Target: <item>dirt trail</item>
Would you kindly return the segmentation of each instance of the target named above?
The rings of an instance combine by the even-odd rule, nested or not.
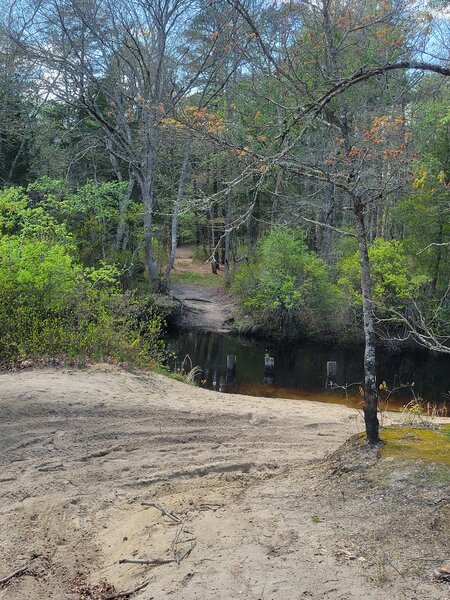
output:
[[[33,553],[39,557],[32,563],[35,576],[27,574],[14,578],[0,590],[1,600],[90,599],[106,597],[95,585],[104,579],[118,590],[129,589],[150,577],[149,585],[133,597],[150,600],[168,597],[178,600],[297,600],[301,599],[372,600],[444,600],[449,589],[413,574],[383,582],[376,580],[376,562],[342,559],[342,553],[350,555],[346,530],[359,523],[348,492],[348,504],[338,518],[321,501],[321,492],[314,488],[314,470],[321,459],[362,426],[354,411],[344,407],[308,402],[225,395],[189,386],[160,376],[110,371],[43,370],[0,375],[0,578],[27,563]],[[171,558],[175,538],[179,555],[196,544],[184,560],[155,567],[117,563],[122,558]],[[142,502],[158,502],[181,517],[182,528]],[[371,500],[356,509],[368,512]]]
[[[226,332],[230,330],[230,324],[236,309],[237,303],[232,293],[223,288],[223,272],[219,271],[217,275],[217,286],[184,283],[172,284],[170,291],[182,304],[183,308],[180,326],[184,328]],[[173,272],[211,275],[211,266],[207,263],[198,263],[193,260],[194,247],[179,247],[177,253]]]
[[[184,328],[224,332],[230,331],[233,315],[236,308],[236,302],[233,295],[222,288],[218,288],[184,283],[182,284],[175,284],[171,286],[171,291],[174,296],[182,302],[182,313],[180,326]]]
[[[211,274],[211,264],[207,261],[202,262],[194,259],[194,255],[196,248],[195,246],[179,246],[177,249],[174,265],[174,272],[187,273],[203,274],[207,275]],[[223,276],[223,270],[218,270],[217,275],[216,275],[219,285]]]

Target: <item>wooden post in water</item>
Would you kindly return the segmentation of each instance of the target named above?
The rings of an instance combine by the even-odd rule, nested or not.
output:
[[[337,362],[333,361],[328,361],[327,364],[327,378],[335,378],[337,373]]]
[[[326,388],[331,387],[329,388],[333,387],[333,382],[335,381],[337,373],[337,362],[333,361],[328,361],[327,364],[327,369],[326,384]]]
[[[270,371],[266,371],[264,375],[263,381],[265,385],[273,385],[274,378],[272,373]]]
[[[237,356],[235,355],[227,355],[227,371],[231,372],[236,370]]]
[[[266,355],[264,361],[265,359],[265,371],[272,371],[274,368],[274,357],[269,357],[271,356]]]

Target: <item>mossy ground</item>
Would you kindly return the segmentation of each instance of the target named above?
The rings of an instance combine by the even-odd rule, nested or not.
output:
[[[388,428],[381,431],[380,436],[384,444],[380,452],[382,458],[392,457],[399,460],[419,460],[443,464],[450,466],[450,425],[442,425],[436,429],[408,427],[397,426]]]
[[[212,273],[179,272],[178,272],[173,272],[171,276],[171,284],[183,284],[187,283],[190,284],[201,285],[211,287],[223,287],[223,277],[221,277]]]

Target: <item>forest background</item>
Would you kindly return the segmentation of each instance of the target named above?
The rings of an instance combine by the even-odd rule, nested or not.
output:
[[[195,244],[197,259],[210,262],[213,274],[223,269],[225,285],[233,287],[258,330],[272,335],[333,340],[365,339],[365,422],[370,441],[377,442],[375,353],[377,337],[412,341],[435,351],[450,353],[450,167],[449,10],[446,2],[337,1],[297,2],[170,0],[9,0],[0,20],[0,357],[3,363],[34,355],[65,355],[77,360],[113,360],[146,366],[164,361],[163,322],[154,306],[153,293],[169,290],[177,245]]]

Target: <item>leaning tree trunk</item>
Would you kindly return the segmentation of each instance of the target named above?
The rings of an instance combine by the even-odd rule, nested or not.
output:
[[[367,234],[363,206],[361,201],[356,195],[353,199],[353,208],[356,219],[356,227],[359,252],[359,259],[361,267],[361,284],[363,307],[363,322],[365,342],[364,365],[364,415],[367,440],[370,445],[376,445],[380,443],[379,432],[379,423],[377,413],[378,394],[376,378],[376,356],[375,337],[374,316],[372,296],[372,284],[367,242]]]

